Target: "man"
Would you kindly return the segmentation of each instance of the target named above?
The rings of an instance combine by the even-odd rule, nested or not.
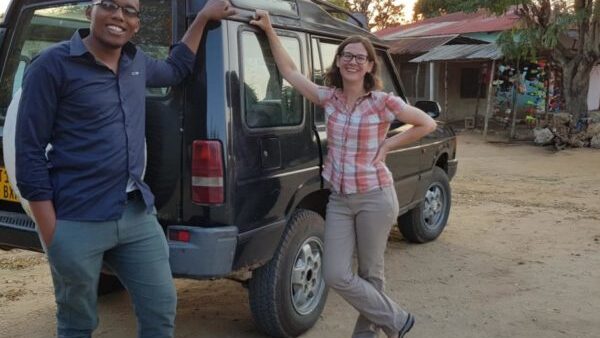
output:
[[[176,295],[168,260],[168,248],[164,234],[155,216],[154,197],[142,179],[144,163],[145,86],[162,87],[177,84],[191,72],[197,49],[206,24],[211,20],[219,20],[235,13],[226,0],[210,0],[198,14],[179,44],[175,45],[165,62],[151,59],[129,42],[140,27],[140,4],[138,0],[97,0],[85,12],[91,22],[90,29],[77,31],[70,40],[58,44],[43,52],[29,67],[24,79],[16,132],[16,167],[17,185],[23,197],[28,200],[50,263],[56,296],[58,337],[90,337],[98,322],[96,308],[98,279],[104,261],[117,275],[131,296],[138,321],[138,337],[173,337]],[[53,146],[46,152],[48,144]]]

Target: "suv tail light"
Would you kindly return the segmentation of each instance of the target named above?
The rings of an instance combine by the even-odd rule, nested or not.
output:
[[[192,152],[192,202],[200,204],[220,204],[224,203],[224,174],[223,165],[222,146],[219,141],[199,140],[193,141]]]

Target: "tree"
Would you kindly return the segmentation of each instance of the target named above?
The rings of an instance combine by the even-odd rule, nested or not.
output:
[[[418,0],[414,6],[414,10],[413,19],[418,20],[435,17],[454,12],[462,10],[465,1],[457,0]]]
[[[594,66],[600,62],[600,0],[468,0],[471,6],[478,6],[484,7],[499,15],[512,8],[521,19],[521,26],[510,31],[503,33],[498,42],[508,56],[519,59],[534,58],[541,53],[548,55],[562,67],[563,73],[563,92],[568,112],[572,114],[576,122],[586,117],[588,110],[587,101],[590,79],[590,73]],[[475,11],[475,7],[469,7]]]
[[[362,14],[367,20],[369,30],[380,30],[387,27],[398,25],[401,21],[402,14],[404,7],[402,4],[397,3],[397,0],[378,0],[374,1],[366,0],[330,0],[331,3],[347,9],[352,12]]]

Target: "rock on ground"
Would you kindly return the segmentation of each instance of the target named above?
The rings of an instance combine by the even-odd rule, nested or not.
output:
[[[533,130],[534,134],[534,143],[538,145],[546,145],[551,143],[554,137],[554,134],[550,129],[546,128],[537,128]]]

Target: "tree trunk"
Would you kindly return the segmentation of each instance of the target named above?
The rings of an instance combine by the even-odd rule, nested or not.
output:
[[[590,74],[594,64],[586,58],[574,58],[565,64],[561,64],[563,71],[563,91],[566,103],[566,109],[573,117],[575,123],[581,119],[587,117],[588,112],[587,99],[590,81]]]

